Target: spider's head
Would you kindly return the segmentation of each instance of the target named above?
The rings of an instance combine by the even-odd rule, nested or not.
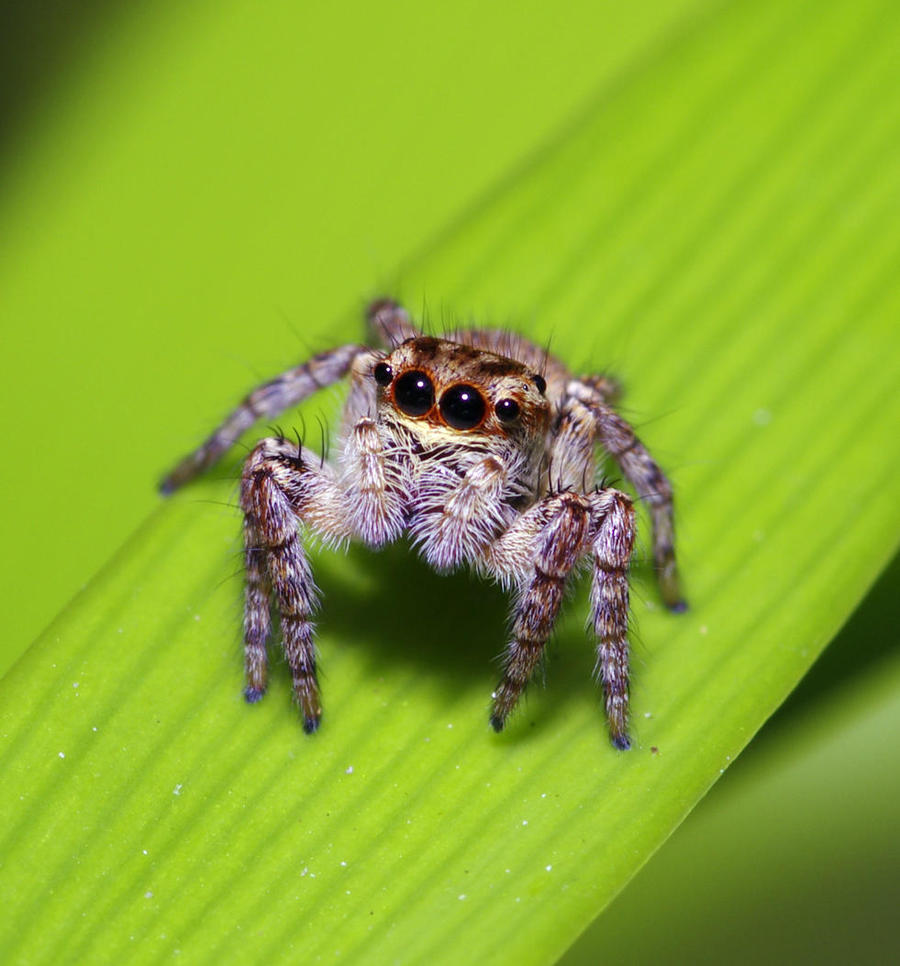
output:
[[[527,449],[543,440],[549,424],[551,407],[545,395],[546,385],[543,377],[520,362],[470,346],[421,335],[403,342],[373,367],[373,377],[379,387],[379,415],[383,420],[402,424],[420,439],[427,437],[430,442],[463,445],[468,441],[510,441]]]

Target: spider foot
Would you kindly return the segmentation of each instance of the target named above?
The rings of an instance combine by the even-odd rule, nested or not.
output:
[[[682,594],[678,574],[674,564],[674,560],[666,562],[659,574],[659,585],[664,604],[672,613],[684,613],[688,608],[688,604]]]
[[[610,738],[611,742],[615,748],[621,751],[626,751],[631,749],[631,741],[627,733],[621,733],[610,734]]]
[[[493,702],[490,717],[490,723],[493,730],[498,733],[504,730],[507,721],[525,688],[526,680],[514,681],[507,675],[494,691],[492,695]]]

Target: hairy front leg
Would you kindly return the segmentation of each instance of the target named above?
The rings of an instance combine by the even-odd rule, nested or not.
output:
[[[271,632],[271,615],[270,602],[272,590],[265,547],[257,526],[257,515],[255,511],[248,512],[245,507],[243,531],[245,572],[244,605],[244,652],[246,685],[244,695],[248,703],[257,703],[265,694],[268,678],[267,642]]]
[[[503,676],[493,694],[493,704],[490,721],[496,731],[502,730],[509,715],[519,699],[539,662],[556,620],[570,573],[584,552],[591,532],[591,514],[587,497],[571,492],[564,492],[547,497],[520,517],[503,535],[486,555],[483,565],[489,571],[516,584],[511,639],[506,652]]]
[[[316,670],[313,615],[318,604],[318,594],[297,527],[303,520],[328,541],[338,542],[350,536],[340,490],[328,471],[313,454],[283,439],[266,439],[255,448],[244,467],[241,489],[241,504],[244,514],[246,578],[245,597],[245,662],[247,681],[245,696],[252,703],[261,699],[266,687],[266,641],[270,632],[270,595],[274,596],[280,619],[283,647],[292,677],[294,693],[302,712],[304,729],[308,734],[317,730],[322,714]]]

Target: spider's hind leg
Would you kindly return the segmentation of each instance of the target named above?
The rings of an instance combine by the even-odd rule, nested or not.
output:
[[[379,298],[370,303],[366,311],[367,326],[371,334],[380,343],[392,349],[408,339],[421,335],[420,331],[412,322],[407,310],[396,302],[388,298]]]

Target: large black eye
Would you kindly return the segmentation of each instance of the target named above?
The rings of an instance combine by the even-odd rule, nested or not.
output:
[[[518,416],[520,412],[519,404],[513,399],[509,398],[503,398],[498,401],[495,406],[495,410],[498,418],[503,422],[508,423],[514,421]]]
[[[375,381],[383,387],[389,385],[393,377],[393,372],[390,366],[384,362],[379,362],[374,368],[373,373]]]
[[[479,391],[471,386],[465,385],[456,385],[447,390],[440,399],[440,410],[447,424],[458,430],[467,430],[477,427],[483,421],[486,410],[485,400]]]
[[[543,376],[538,374],[534,378],[534,383],[539,392],[543,394],[546,389],[546,381]]]
[[[413,370],[405,373],[398,378],[394,386],[394,399],[399,408],[409,416],[421,416],[425,414],[434,406],[434,388],[430,378],[425,372]]]

